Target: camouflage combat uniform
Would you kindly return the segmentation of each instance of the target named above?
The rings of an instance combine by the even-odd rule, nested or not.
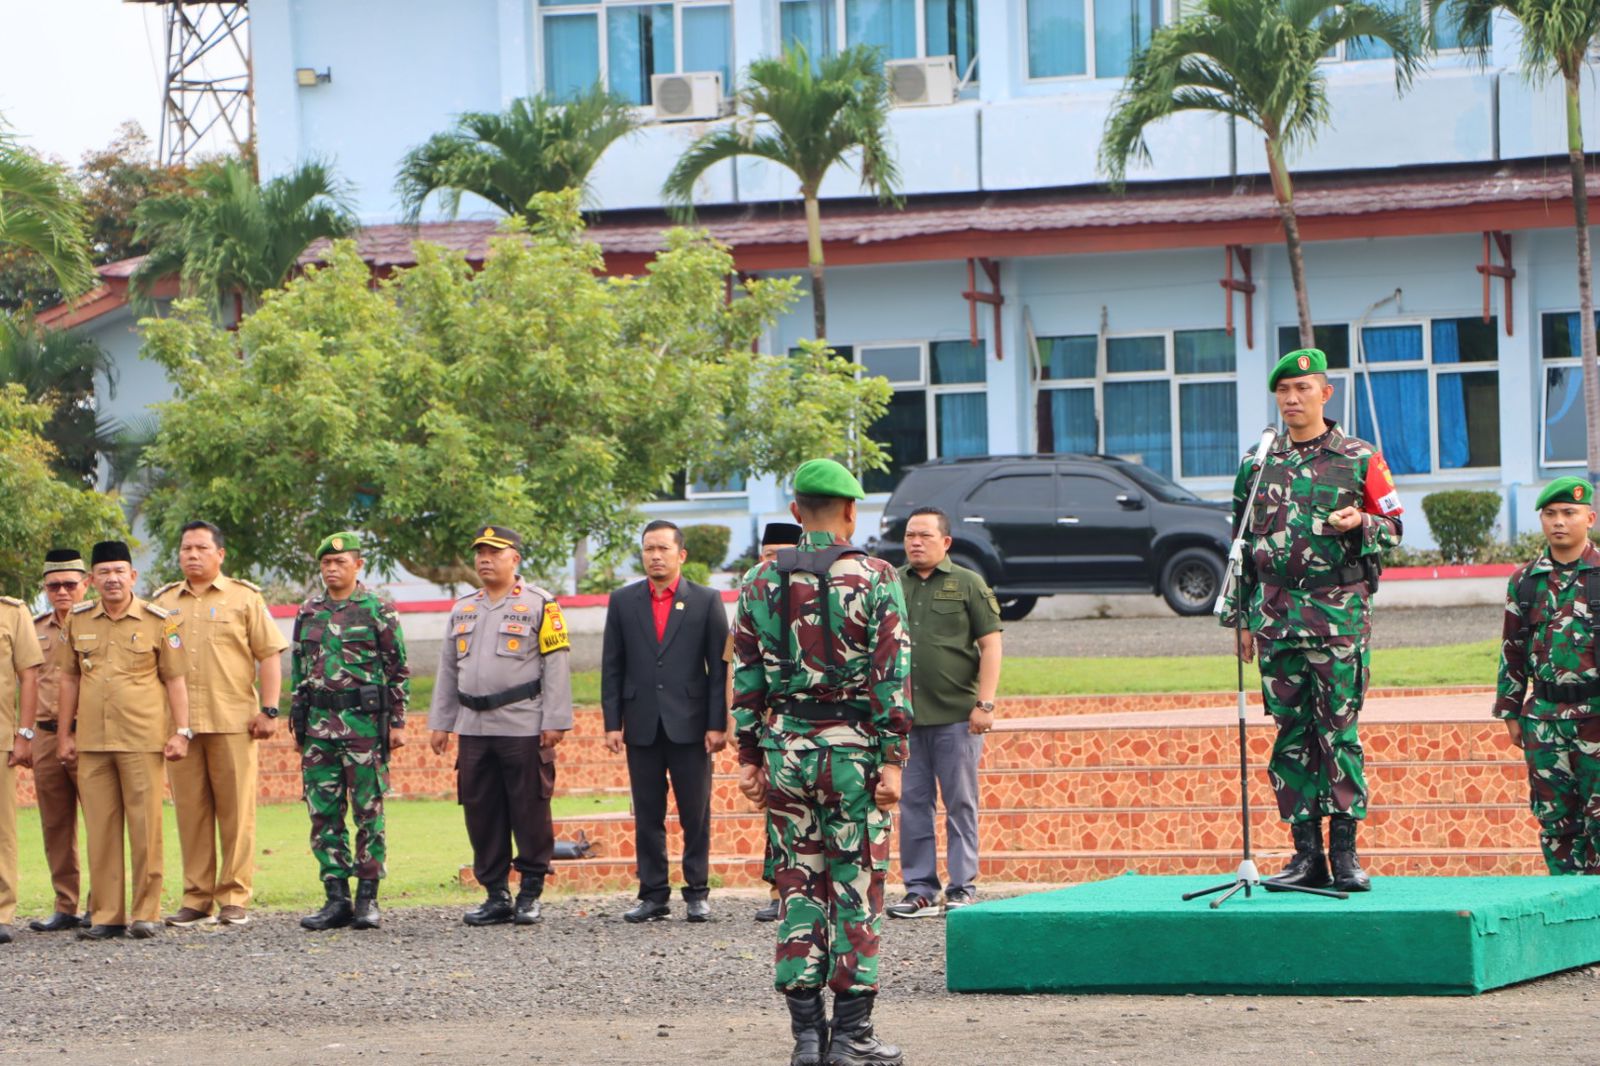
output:
[[[911,722],[909,641],[903,624],[904,600],[897,573],[887,562],[858,555],[838,559],[829,569],[826,605],[819,603],[817,577],[798,571],[790,576],[791,635],[782,615],[782,579],[774,563],[753,569],[740,594],[734,632],[736,658],[734,716],[740,764],[766,767],[768,793],[768,833],[775,852],[774,877],[784,905],[778,933],[775,985],[783,993],[830,987],[839,995],[860,995],[876,991],[878,942],[890,848],[891,815],[875,806],[874,794],[883,762],[903,762]],[[797,716],[786,711],[835,704],[868,718],[861,722]],[[812,553],[838,543],[829,533],[805,533],[797,550]],[[773,713],[770,726],[763,723],[769,706]]]
[[[383,795],[387,791],[388,768],[381,749],[380,720],[357,707],[329,708],[315,704],[351,698],[361,686],[376,685],[385,688],[391,727],[402,728],[409,685],[404,640],[394,608],[358,582],[348,600],[334,601],[325,592],[305,601],[296,617],[291,685],[297,707],[305,703],[307,718],[302,754],[303,787],[311,821],[311,844],[323,880],[384,877],[386,852]],[[344,817],[348,805],[357,827],[353,856]]]
[[[1282,819],[1293,824],[1332,815],[1365,818],[1368,795],[1357,723],[1368,679],[1371,598],[1361,566],[1362,557],[1379,557],[1400,543],[1402,510],[1386,465],[1370,444],[1345,434],[1331,421],[1322,437],[1296,445],[1285,432],[1270,452],[1248,524],[1249,546],[1242,587],[1231,590],[1221,620],[1231,628],[1243,602],[1247,627],[1257,640],[1264,704],[1279,728],[1268,768]],[[1253,476],[1253,456],[1245,456],[1234,485],[1233,516],[1236,530]],[[1341,535],[1326,523],[1330,513],[1355,505],[1365,513],[1360,528]]]
[[[1530,787],[1530,806],[1541,827],[1540,841],[1551,874],[1600,874],[1600,697],[1553,690],[1551,686],[1579,686],[1599,680],[1594,643],[1593,609],[1584,592],[1586,573],[1600,568],[1600,553],[1590,544],[1572,566],[1555,565],[1548,552],[1515,571],[1508,587],[1494,716],[1520,719]],[[1526,632],[1517,589],[1525,574],[1537,576]],[[1535,691],[1528,699],[1530,681]]]

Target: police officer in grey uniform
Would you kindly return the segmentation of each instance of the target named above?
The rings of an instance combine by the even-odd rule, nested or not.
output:
[[[430,744],[436,755],[447,751],[451,732],[459,735],[458,792],[474,854],[474,874],[487,893],[486,901],[463,917],[467,925],[532,924],[540,920],[540,898],[555,846],[550,802],[554,791],[556,747],[573,725],[569,656],[570,640],[564,617],[552,594],[523,581],[518,574],[523,541],[515,531],[488,524],[473,542],[475,570],[484,587],[454,604],[429,713]],[[522,881],[514,905],[508,889],[509,869],[515,864]]]

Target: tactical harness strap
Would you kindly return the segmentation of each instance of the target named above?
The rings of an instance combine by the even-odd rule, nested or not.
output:
[[[1346,565],[1333,570],[1296,579],[1270,574],[1258,574],[1258,580],[1261,585],[1272,587],[1283,587],[1301,590],[1308,590],[1333,586],[1344,586],[1364,583],[1368,581],[1368,567],[1357,563]]]
[[[784,656],[780,661],[780,669],[786,683],[792,678],[800,653],[794,637],[794,618],[791,611],[790,598],[791,575],[796,572],[812,574],[818,581],[820,623],[823,630],[829,682],[839,664],[833,636],[828,578],[829,569],[840,559],[849,556],[866,556],[866,552],[857,546],[841,543],[814,551],[802,551],[797,548],[779,549],[774,565],[782,576],[780,595],[780,614],[784,627]]]
[[[1557,704],[1569,704],[1586,702],[1600,696],[1600,678],[1591,678],[1579,682],[1562,684],[1533,680],[1531,688],[1538,699]],[[1516,598],[1521,614],[1520,640],[1527,641],[1535,624],[1533,614],[1540,601],[1540,578],[1547,576],[1542,573],[1525,573],[1517,583]],[[1582,573],[1582,594],[1585,604],[1590,607],[1600,600],[1600,569],[1590,568]]]

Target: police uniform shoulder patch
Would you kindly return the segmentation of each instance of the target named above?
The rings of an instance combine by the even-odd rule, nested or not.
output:
[[[151,598],[154,599],[158,598],[173,590],[178,588],[182,585],[182,581],[172,581],[156,589]]]
[[[557,651],[570,649],[570,636],[560,606],[552,600],[544,605],[539,634],[539,645],[541,654],[549,654]]]
[[[98,601],[85,601],[72,607],[70,613],[74,614],[81,613],[91,610],[97,605]]]
[[[23,607],[25,605],[22,600],[8,596],[0,596],[0,603],[11,606]]]

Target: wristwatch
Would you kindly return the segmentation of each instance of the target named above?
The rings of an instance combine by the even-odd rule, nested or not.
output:
[[[35,732],[32,728],[21,727],[16,730],[16,734],[20,737],[31,742],[35,737]]]
[[[994,701],[980,701],[975,703],[975,709],[981,710],[987,713],[992,713],[996,707]]]
[[[280,708],[273,705],[262,705],[260,709],[261,714],[271,719],[277,719],[280,715]]]
[[[195,734],[191,728],[186,727],[175,730],[175,734],[183,737],[187,740],[193,741]]]

